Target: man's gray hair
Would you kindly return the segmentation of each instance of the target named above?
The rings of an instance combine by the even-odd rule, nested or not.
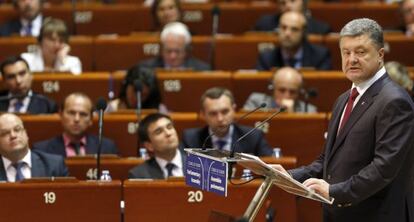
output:
[[[340,33],[340,38],[347,36],[354,37],[363,35],[367,34],[372,41],[380,48],[384,48],[384,43],[383,32],[382,27],[375,21],[371,19],[365,18],[358,18],[360,19],[355,19],[347,23],[342,29]]]
[[[168,35],[181,36],[183,36],[185,40],[185,44],[188,45],[191,43],[191,35],[189,31],[187,26],[185,24],[178,22],[171,22],[164,26],[164,27],[160,35],[161,41],[162,43],[166,39]]]

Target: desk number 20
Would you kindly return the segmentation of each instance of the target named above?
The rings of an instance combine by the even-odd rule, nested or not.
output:
[[[188,202],[191,203],[202,202],[203,200],[203,193],[200,191],[189,191],[188,194]]]
[[[48,204],[54,204],[56,200],[56,194],[53,192],[45,192],[43,195],[45,199],[45,203]]]

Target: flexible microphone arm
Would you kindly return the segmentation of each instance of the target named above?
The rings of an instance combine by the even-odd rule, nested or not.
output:
[[[101,164],[100,160],[101,156],[102,138],[103,130],[103,122],[104,110],[106,109],[107,103],[105,99],[101,97],[98,100],[96,107],[99,113],[98,130],[98,140],[97,159],[97,180],[100,180],[101,172]]]
[[[266,107],[266,103],[261,103],[260,106],[259,106],[252,110],[246,113],[231,124],[236,123],[245,118],[251,114],[257,111],[262,108]],[[214,131],[213,133],[208,136],[204,141],[202,146],[202,150],[205,150],[206,148],[206,144],[208,140],[209,139],[214,135],[216,135]]]
[[[264,120],[262,121],[256,126],[240,137],[239,138],[239,139],[232,144],[231,148],[231,152],[229,157],[232,158],[234,157],[235,149],[236,144],[237,144],[242,140],[249,135],[254,131],[261,127],[266,123],[272,119],[277,115],[280,113],[285,111],[287,109],[283,107],[277,111],[275,112]]]

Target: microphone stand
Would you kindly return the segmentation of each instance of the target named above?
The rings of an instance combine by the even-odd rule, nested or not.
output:
[[[98,135],[98,142],[97,159],[97,180],[100,180],[101,172],[101,161],[100,163],[101,155],[102,140],[103,122],[103,114],[104,110],[103,109],[99,109],[99,118],[98,125],[99,130]]]
[[[135,80],[134,85],[136,92],[137,103],[136,106],[136,117],[137,115],[136,131],[137,137],[136,135],[137,141],[137,156],[140,156],[140,150],[139,152],[140,146],[140,145],[138,133],[138,128],[141,120],[142,108],[142,97],[141,95],[142,85],[140,81],[136,81]]]
[[[212,33],[211,37],[212,37],[210,46],[209,59],[211,66],[212,70],[216,69],[215,68],[215,56],[216,40],[216,36],[218,32],[219,25],[220,9],[218,6],[219,5],[214,5],[211,12],[212,16]]]

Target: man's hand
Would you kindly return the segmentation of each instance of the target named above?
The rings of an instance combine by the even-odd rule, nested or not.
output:
[[[329,199],[329,187],[330,185],[325,181],[321,179],[312,178],[305,180],[303,184],[307,187],[313,190],[317,193],[324,197],[324,198]]]

